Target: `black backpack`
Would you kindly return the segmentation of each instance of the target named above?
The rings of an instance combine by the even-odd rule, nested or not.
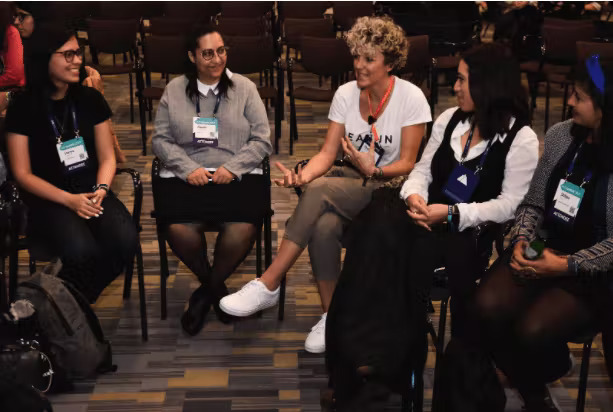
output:
[[[17,299],[25,299],[32,303],[36,311],[39,334],[43,351],[50,356],[55,369],[56,378],[70,382],[76,379],[91,378],[97,374],[116,370],[116,366],[112,365],[112,354],[110,342],[106,340],[98,319],[84,296],[68,282],[61,279],[56,276],[62,267],[59,259],[44,268],[41,272],[35,274],[28,280],[20,284],[17,289]]]

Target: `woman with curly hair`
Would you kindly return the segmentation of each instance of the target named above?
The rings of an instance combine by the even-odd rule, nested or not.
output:
[[[277,163],[284,176],[277,184],[286,187],[304,187],[304,192],[294,213],[289,222],[276,258],[260,279],[252,280],[239,291],[222,299],[220,303],[221,309],[234,316],[247,316],[278,304],[280,281],[308,245],[314,275],[317,280],[324,314],[306,339],[305,347],[308,352],[321,353],[325,351],[325,327],[326,313],[333,295],[341,264],[341,238],[352,219],[370,202],[373,191],[391,178],[408,174],[412,170],[425,129],[425,124],[431,121],[430,107],[424,95],[418,87],[393,75],[392,72],[403,67],[406,61],[408,44],[404,31],[387,17],[363,17],[358,19],[347,35],[346,40],[353,56],[356,80],[343,85],[336,91],[330,110],[328,131],[322,149],[297,173]],[[341,148],[344,152],[345,166],[341,168],[332,166]]]

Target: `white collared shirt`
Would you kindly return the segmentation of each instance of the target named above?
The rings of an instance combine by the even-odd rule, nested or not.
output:
[[[219,93],[218,88],[219,81],[211,85],[206,84],[202,83],[198,78],[197,81],[198,91],[205,97],[207,96],[209,91],[214,91],[212,92],[216,95]],[[231,79],[233,74],[230,70],[226,68],[225,70],[228,77]]]
[[[457,204],[460,214],[459,231],[476,226],[483,222],[490,221],[501,223],[513,218],[517,207],[527,192],[538,161],[538,151],[539,145],[536,133],[528,126],[524,126],[518,132],[507,154],[501,193],[497,198],[481,203],[461,203]],[[444,112],[435,120],[430,138],[420,160],[415,166],[401,190],[400,195],[404,201],[412,194],[420,194],[428,203],[428,187],[432,183],[431,164],[434,155],[442,143],[446,127],[457,108],[453,107]],[[452,133],[450,143],[455,159],[460,160],[464,149],[461,144],[461,137],[470,129],[470,122],[466,120],[458,124]],[[487,146],[487,141],[483,140],[469,149],[466,159],[468,161],[481,155]],[[497,141],[504,142],[506,135],[496,134],[493,143]],[[515,120],[511,119],[511,127]]]

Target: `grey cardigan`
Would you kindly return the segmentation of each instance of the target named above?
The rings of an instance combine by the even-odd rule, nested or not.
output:
[[[572,119],[557,124],[550,128],[545,136],[544,153],[539,161],[528,192],[516,212],[516,222],[511,232],[512,240],[520,236],[525,236],[531,240],[535,238],[537,230],[542,223],[544,216],[546,184],[553,170],[572,142],[573,138],[570,133]],[[613,272],[613,179],[609,175],[606,205],[606,224],[607,238],[591,247],[577,252],[569,257],[569,268],[580,275],[592,275],[600,273]]]
[[[217,168],[222,166],[240,178],[260,165],[264,158],[272,152],[270,140],[270,130],[266,110],[254,83],[246,77],[233,73],[232,78],[234,86],[228,89],[227,97],[222,98],[217,114],[219,125],[219,147],[202,146],[193,144],[192,135],[193,116],[197,116],[195,103],[186,96],[186,88],[188,81],[185,76],[176,77],[167,85],[160,101],[155,120],[155,129],[152,141],[152,148],[155,155],[159,157],[165,168],[183,180],[193,171],[201,167]],[[209,91],[207,97],[199,94],[202,117],[212,117],[216,99],[213,92]]]

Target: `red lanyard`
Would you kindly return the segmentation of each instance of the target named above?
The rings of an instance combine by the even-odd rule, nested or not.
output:
[[[380,140],[374,123],[376,122],[378,118],[383,107],[389,98],[393,89],[394,84],[395,80],[395,76],[392,76],[387,90],[386,91],[377,108],[376,112],[373,115],[370,94],[370,93],[367,94],[368,98],[369,110],[368,124],[372,126],[372,132],[376,142]]]

